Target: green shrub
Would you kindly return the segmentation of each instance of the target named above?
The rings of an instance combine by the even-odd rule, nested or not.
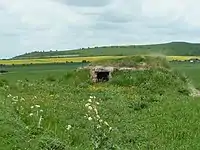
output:
[[[82,63],[87,63],[87,60],[82,60]]]

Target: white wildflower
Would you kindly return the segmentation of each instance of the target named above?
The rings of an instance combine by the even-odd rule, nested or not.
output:
[[[104,121],[102,119],[98,121],[101,123]]]
[[[29,116],[33,116],[33,113],[30,113]]]
[[[87,114],[83,117],[88,118],[89,115]]]
[[[102,127],[99,125],[97,125],[98,130],[100,128]]]
[[[94,99],[97,99],[95,98],[97,97],[93,96]]]
[[[110,132],[112,129],[112,127],[109,127]]]
[[[22,96],[21,101],[25,101],[25,100]]]
[[[93,109],[92,106],[88,106],[88,109],[91,110]]]
[[[101,103],[97,102],[95,103],[98,105]]]
[[[31,109],[35,108],[33,107],[35,106],[31,106]]]
[[[100,117],[101,116],[97,115],[97,118],[100,119]]]
[[[6,85],[5,88],[8,89],[9,87],[10,86]]]
[[[94,110],[96,114],[97,115],[98,115],[98,111],[95,107]]]
[[[104,120],[104,124],[108,126],[110,125],[105,121]]]
[[[10,94],[7,96],[9,98],[13,96]]]
[[[41,117],[43,116],[40,116],[38,124],[38,128],[42,127],[41,126],[41,122],[43,118]]]
[[[92,119],[92,117],[88,117],[88,120],[91,121]]]
[[[43,111],[44,110],[40,110],[41,114]]]
[[[84,106],[86,107],[90,106],[90,103],[88,103]]]
[[[35,105],[35,107],[40,108],[40,105]]]
[[[67,126],[67,130],[69,130],[73,127],[70,125],[69,125]]]
[[[16,102],[18,102],[18,101],[17,97],[13,97],[12,100]]]
[[[93,96],[90,96],[90,99],[93,99]]]
[[[88,102],[92,103],[92,100],[90,99],[88,99]]]

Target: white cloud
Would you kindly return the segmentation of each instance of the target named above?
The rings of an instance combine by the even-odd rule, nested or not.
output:
[[[0,51],[3,57],[14,56],[14,55],[24,53],[28,51],[38,50],[61,49],[67,49],[91,46],[96,45],[123,44],[131,44],[165,42],[176,40],[181,40],[195,42],[199,41],[199,30],[200,22],[198,19],[200,12],[198,8],[200,1],[194,0],[125,0],[105,0],[96,2],[96,1],[87,0],[83,2],[82,0],[0,0],[0,38],[1,42]]]
[[[196,0],[167,0],[169,1],[161,0],[144,0],[142,8],[142,11],[144,15],[154,20],[158,19],[158,21],[171,22],[175,21],[181,18],[180,22],[181,21],[187,25],[196,26],[200,26],[200,22],[198,19],[199,14],[200,16],[200,11],[198,6],[200,5],[200,1]]]

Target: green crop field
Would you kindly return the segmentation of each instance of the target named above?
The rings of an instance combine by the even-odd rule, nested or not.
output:
[[[148,149],[157,150],[162,150],[183,149],[192,150],[199,149],[200,132],[199,128],[200,102],[199,98],[190,96],[189,84],[193,84],[195,88],[200,88],[198,75],[200,74],[200,63],[194,63],[182,62],[176,63],[174,62],[169,64],[172,71],[165,68],[160,69],[156,68],[143,71],[115,72],[112,79],[105,83],[99,83],[95,84],[91,82],[88,70],[74,70],[84,64],[80,63],[52,64],[4,66],[8,73],[0,75],[0,144],[0,150],[85,150],[101,150],[105,149],[110,150],[144,150]],[[131,64],[127,60],[122,62]],[[157,59],[154,63],[158,64]]]
[[[171,65],[174,69],[179,71],[180,72],[181,72],[190,78],[193,85],[194,84],[199,90],[200,88],[200,77],[199,79],[200,71],[200,63],[193,63],[184,62],[180,63],[172,63],[172,65]]]
[[[0,75],[0,79],[5,79],[9,81],[15,82],[18,80],[23,80],[27,79],[32,80],[40,79],[49,76],[54,76],[58,77],[61,76],[69,71],[76,69],[76,68],[84,66],[86,64],[80,63],[71,63],[67,64],[44,64],[26,65],[20,65],[0,67],[0,68],[8,71],[8,73]]]

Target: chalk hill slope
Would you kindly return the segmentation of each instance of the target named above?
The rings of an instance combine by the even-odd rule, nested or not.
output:
[[[183,42],[173,42],[169,43],[160,44],[146,45],[137,45],[117,46],[108,46],[102,47],[84,48],[75,50],[55,51],[43,52],[37,51],[29,53],[28,53],[14,57],[13,59],[19,59],[36,58],[57,57],[62,57],[83,56],[110,56],[114,55],[122,56],[140,54],[159,54],[175,56],[199,56],[200,54],[200,44],[189,43]]]

